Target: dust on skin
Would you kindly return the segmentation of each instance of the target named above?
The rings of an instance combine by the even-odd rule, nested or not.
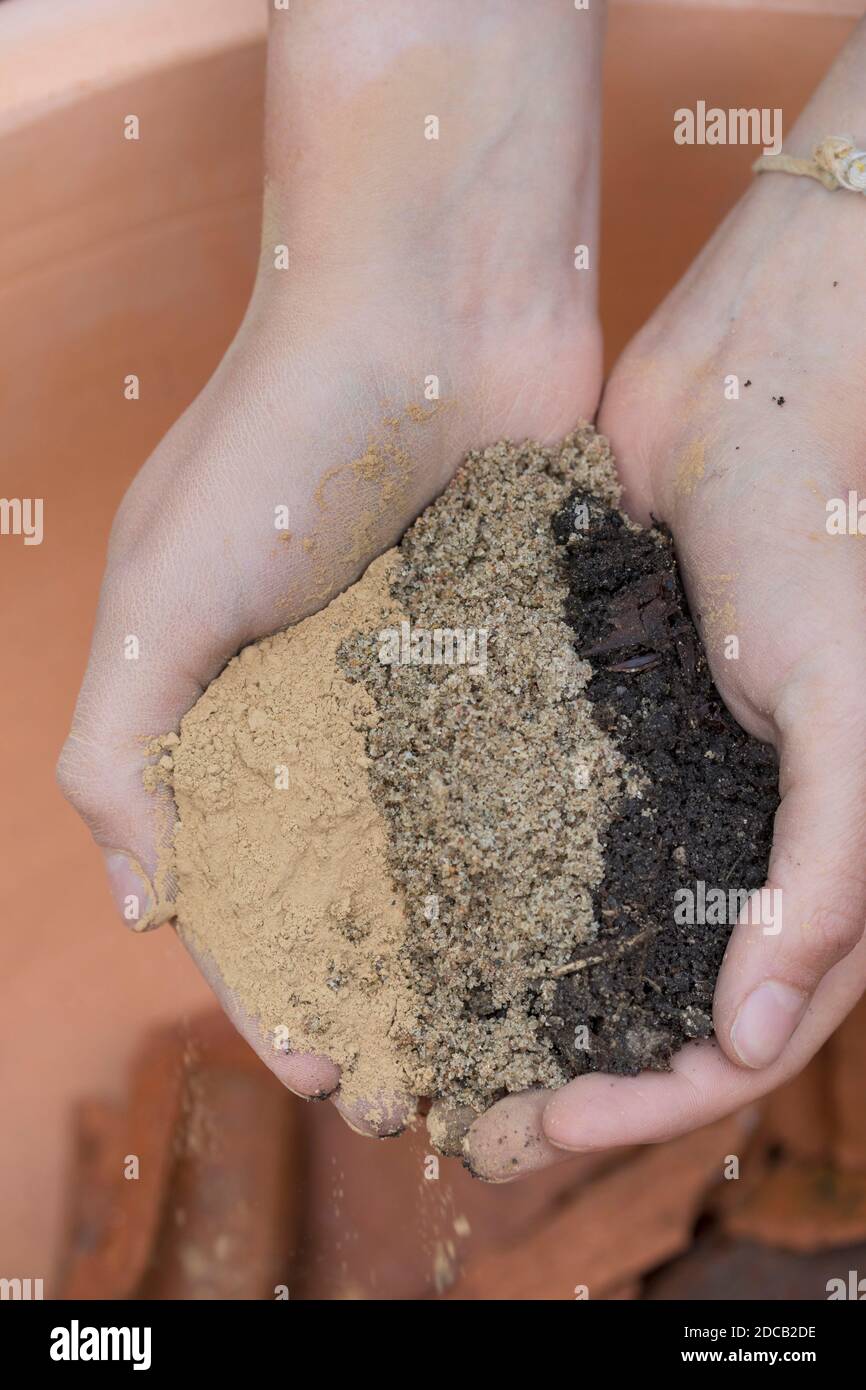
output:
[[[735,636],[736,612],[733,602],[727,601],[719,607],[705,610],[703,617],[702,635],[707,648],[710,653],[715,643],[723,643],[731,636]]]
[[[703,602],[701,616],[701,632],[706,647],[710,652],[715,644],[724,644],[728,636],[734,635],[737,619],[736,608],[730,596],[730,587],[734,582],[734,576],[730,574],[720,574],[707,577],[706,584],[710,595],[708,601]]]
[[[378,550],[383,518],[386,513],[406,511],[408,492],[417,465],[409,444],[400,432],[406,419],[416,426],[426,425],[451,403],[439,400],[426,408],[415,402],[409,403],[401,413],[384,415],[378,430],[371,430],[361,451],[346,462],[332,466],[323,475],[314,492],[314,501],[321,518],[312,532],[301,540],[302,548],[313,563],[312,591],[318,606],[327,601],[332,590],[333,517],[335,513],[343,517],[346,532],[342,552],[359,568]],[[364,488],[363,504],[346,508],[336,505],[340,492],[347,488]],[[277,606],[282,610],[290,605],[291,599],[283,598]]]
[[[700,480],[704,477],[705,469],[705,448],[704,441],[699,438],[688,443],[681,456],[678,465],[675,489],[678,496],[691,496]]]

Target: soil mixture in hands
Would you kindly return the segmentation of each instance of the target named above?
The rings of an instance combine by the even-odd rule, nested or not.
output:
[[[723,891],[751,891],[765,882],[778,796],[778,768],[774,750],[745,733],[724,705],[712,681],[705,652],[690,615],[669,535],[659,529],[642,530],[586,494],[576,493],[552,523],[556,539],[565,549],[569,586],[566,615],[575,632],[578,652],[592,664],[592,675],[585,689],[596,718],[643,779],[640,794],[624,797],[601,835],[605,873],[593,890],[595,933],[591,951],[577,958],[559,986],[553,1032],[564,1069],[574,1075],[593,1070],[630,1074],[645,1068],[667,1068],[672,1053],[687,1040],[711,1035],[713,992],[731,928],[730,923],[677,924],[672,908],[680,888],[695,893],[698,882]],[[589,1025],[591,1044],[586,1051],[574,1043],[581,1024]]]
[[[159,760],[147,778],[172,786],[179,816],[166,870],[175,884],[178,929],[278,1048],[329,1054],[342,1068],[341,1089],[382,1113],[393,1093],[428,1096],[476,1113],[507,1092],[560,1084],[582,1072],[665,1068],[684,1040],[709,1036],[714,985],[731,926],[727,921],[681,925],[674,912],[678,888],[755,889],[764,883],[778,796],[776,756],[739,727],[719,698],[686,604],[669,536],[635,526],[618,510],[619,490],[606,441],[584,426],[557,448],[502,443],[471,454],[447,489],[357,584],[313,618],[244,650],[211,685],[174,733],[156,742]]]

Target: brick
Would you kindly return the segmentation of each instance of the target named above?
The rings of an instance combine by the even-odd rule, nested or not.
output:
[[[866,1270],[866,1245],[804,1254],[779,1250],[745,1241],[731,1241],[714,1233],[701,1237],[693,1248],[650,1279],[644,1289],[643,1297],[648,1300],[700,1302],[752,1300],[768,1302],[778,1300],[812,1301],[827,1299],[827,1282],[832,1278],[846,1278],[850,1269]]]
[[[745,1199],[740,1206],[725,1213],[722,1227],[731,1238],[745,1239],[792,1251],[811,1252],[855,1242],[866,1238],[866,1173],[845,1173],[820,1164],[785,1159],[767,1171],[765,1178]]]
[[[88,1164],[90,1180],[85,1193],[88,1210],[85,1227],[74,1208],[77,1196],[73,1187],[72,1233],[62,1285],[64,1299],[131,1298],[145,1272],[157,1231],[173,1160],[172,1142],[180,1118],[184,1084],[181,1047],[176,1037],[164,1034],[144,1047],[134,1067],[128,1114],[114,1126],[104,1126],[96,1138],[92,1129],[79,1134],[79,1143],[98,1143],[100,1151],[90,1156]],[[138,1157],[140,1177],[131,1181],[124,1177],[124,1165],[129,1154]],[[96,1205],[102,1206],[102,1223],[94,1223],[93,1212]],[[77,1181],[80,1170],[72,1177]]]
[[[722,1178],[725,1156],[743,1145],[746,1127],[736,1115],[664,1145],[647,1148],[630,1161],[589,1183],[580,1193],[512,1249],[478,1256],[451,1291],[449,1298],[511,1300],[574,1299],[576,1286],[587,1286],[590,1298],[604,1298],[688,1247],[695,1222],[708,1188]]]
[[[834,1123],[832,1155],[835,1166],[846,1171],[866,1171],[866,1097],[863,1090],[866,1085],[866,997],[859,1003],[830,1040],[829,1047],[831,1060],[830,1081]]]
[[[769,1146],[780,1146],[792,1158],[826,1163],[831,1159],[834,1135],[834,1110],[832,1096],[832,1060],[828,1050],[824,1047],[800,1074],[766,1097],[762,1104],[763,1119],[760,1128],[761,1139]]]
[[[148,1038],[133,1066],[129,1105],[124,1113],[90,1103],[80,1114],[78,1156],[74,1177],[72,1235],[63,1292],[64,1298],[273,1298],[275,1284],[286,1284],[291,1294],[294,1270],[286,1263],[300,1241],[303,1157],[299,1129],[299,1105],[259,1060],[222,1014],[212,1010],[187,1027],[163,1031]],[[122,1167],[128,1154],[139,1156],[139,1179],[125,1180]]]

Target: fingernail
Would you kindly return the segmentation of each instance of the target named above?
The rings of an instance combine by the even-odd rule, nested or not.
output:
[[[779,981],[769,980],[757,987],[746,999],[739,1009],[731,1030],[731,1041],[739,1059],[750,1068],[764,1068],[774,1062],[780,1055],[790,1039],[806,1008],[808,997],[800,991]]]
[[[307,1096],[299,1092],[294,1092],[294,1094],[299,1095],[304,1099],[308,1099],[312,1101],[320,1102],[328,1100],[335,1094],[338,1089],[338,1085],[328,1089],[324,1089]]]
[[[111,891],[125,924],[133,931],[146,931],[160,923],[150,919],[156,902],[150,883],[138,864],[131,856],[119,851],[107,851],[104,855]]]

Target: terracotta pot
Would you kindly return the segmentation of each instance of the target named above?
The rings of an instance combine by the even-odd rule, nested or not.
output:
[[[257,0],[8,0],[0,5],[0,39],[5,55],[0,115],[0,296],[4,496],[44,498],[44,543],[25,548],[20,537],[0,536],[3,603],[0,638],[7,665],[0,691],[0,724],[12,734],[3,756],[1,915],[7,924],[0,962],[0,1088],[6,1123],[0,1138],[0,1275],[49,1279],[60,1226],[60,1197],[73,1099],[117,1088],[144,1029],[205,1003],[208,992],[169,932],[131,939],[116,922],[89,837],[53,786],[53,764],[67,728],[84,663],[110,518],[129,480],[158,439],[207,379],[241,318],[253,275],[258,236],[265,7]],[[782,106],[789,122],[852,27],[849,18],[788,13],[639,6],[613,7],[606,84],[603,310],[612,355],[672,284],[749,178],[750,149],[674,146],[672,110],[702,97],[722,106]],[[140,400],[124,399],[124,377],[140,377]],[[124,118],[138,116],[139,140],[124,139]]]

